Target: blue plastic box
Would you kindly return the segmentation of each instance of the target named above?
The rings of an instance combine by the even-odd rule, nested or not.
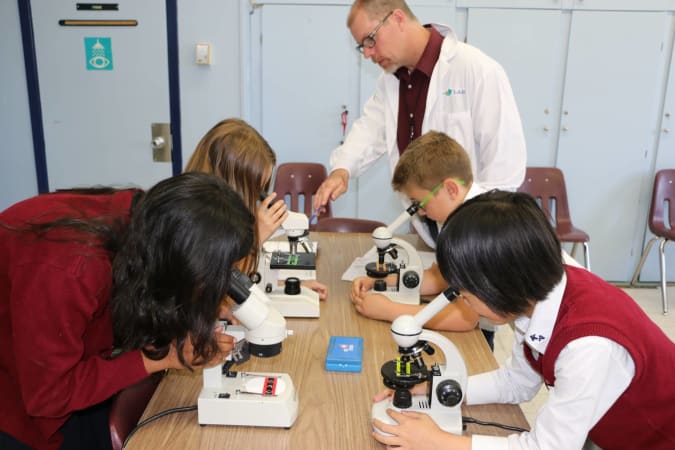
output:
[[[363,338],[350,336],[331,336],[328,347],[325,366],[326,370],[334,371],[353,372],[361,372],[363,348]]]

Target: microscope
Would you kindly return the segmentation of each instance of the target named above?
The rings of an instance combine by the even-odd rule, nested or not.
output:
[[[364,259],[377,254],[377,261],[366,264],[366,274],[370,277],[376,279],[372,292],[384,293],[392,301],[399,303],[416,305],[420,303],[420,297],[419,293],[424,271],[423,265],[418,253],[412,245],[401,239],[393,237],[392,233],[418,211],[419,205],[414,204],[405,211],[388,227],[377,227],[372,234],[375,247],[364,255]],[[391,274],[396,275],[396,285],[392,287],[388,286],[386,279]],[[405,253],[406,258],[402,258],[401,252]]]
[[[389,424],[397,424],[386,412],[387,408],[399,411],[413,411],[428,414],[441,429],[456,434],[462,434],[462,422],[461,405],[467,385],[467,371],[463,358],[452,342],[441,334],[422,328],[424,324],[439,312],[449,303],[453,303],[461,295],[453,288],[448,288],[414,316],[408,315],[399,316],[392,324],[391,329],[393,338],[398,345],[399,357],[384,364],[381,369],[384,385],[395,391],[393,396],[374,404],[372,408],[372,417]],[[435,344],[445,357],[445,364],[441,365],[437,363],[428,368],[422,357],[423,351],[431,355],[435,352],[430,343]],[[426,383],[426,392],[422,394],[411,394],[410,388],[422,383]],[[375,431],[384,435],[388,434],[375,427]]]
[[[228,326],[224,332],[237,338],[237,346],[224,364],[209,368],[203,370],[203,387],[198,398],[198,421],[200,425],[235,425],[289,428],[294,422],[298,412],[298,403],[297,392],[289,375],[285,373],[273,373],[239,372],[230,370],[234,361],[238,358],[246,359],[251,354],[261,357],[271,357],[280,353],[282,342],[292,332],[286,328],[286,320],[276,309],[270,307],[271,303],[262,291],[245,275],[235,268],[231,276],[230,288],[228,294],[236,304],[231,311],[243,326]]]
[[[300,271],[316,271],[316,254],[313,243],[309,240],[309,221],[306,215],[301,213],[288,211],[288,218],[281,224],[288,240],[288,251],[282,250],[283,242],[269,241],[263,244],[259,263],[260,273],[255,281],[267,293],[273,307],[279,311],[284,317],[320,317],[320,303],[318,294],[310,289],[301,286]],[[284,284],[280,287],[278,281],[282,278],[281,273],[292,274],[294,271],[299,273],[284,278]],[[265,198],[268,194],[262,193],[261,199]]]

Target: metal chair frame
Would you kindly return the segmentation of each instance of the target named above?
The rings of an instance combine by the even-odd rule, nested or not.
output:
[[[648,221],[649,229],[655,235],[648,242],[631,280],[631,286],[635,286],[647,257],[655,243],[659,241],[660,283],[662,302],[663,314],[668,315],[667,284],[665,250],[666,244],[675,240],[675,169],[666,169],[656,172]]]

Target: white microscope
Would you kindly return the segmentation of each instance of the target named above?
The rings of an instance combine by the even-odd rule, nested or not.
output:
[[[393,396],[374,404],[372,408],[372,417],[389,424],[397,424],[386,412],[387,409],[414,411],[428,414],[441,429],[456,434],[463,434],[461,407],[467,383],[467,371],[463,358],[452,342],[441,334],[422,328],[424,324],[450,303],[454,302],[461,294],[453,288],[448,288],[414,316],[404,315],[397,318],[392,324],[391,329],[392,335],[399,347],[399,357],[384,364],[381,369],[384,385],[394,390]],[[422,357],[423,350],[431,355],[434,349],[428,343],[434,343],[445,357],[445,364],[440,365],[436,363],[428,369]],[[416,385],[427,382],[426,394],[411,394],[410,389]],[[374,429],[381,434],[389,435],[376,428]]]
[[[374,230],[372,235],[375,246],[365,254],[364,258],[372,257],[377,253],[377,261],[366,264],[366,274],[370,277],[376,279],[372,292],[384,293],[392,301],[399,303],[416,305],[420,303],[420,287],[422,282],[424,269],[421,258],[413,246],[404,240],[393,237],[393,232],[418,211],[420,205],[414,204],[409,207],[391,224],[387,227],[379,227]],[[386,278],[392,274],[396,275],[396,284],[388,287]],[[404,255],[399,254],[402,250]]]
[[[224,364],[203,370],[203,387],[198,398],[198,420],[200,424],[235,425],[289,428],[295,421],[298,411],[298,403],[297,392],[289,375],[285,373],[236,372],[229,370],[231,361]],[[232,310],[233,315],[240,321],[243,327],[227,327],[224,333],[234,335],[240,343],[244,337],[248,343],[248,351],[256,356],[267,357],[280,354],[282,341],[293,332],[286,329],[286,321],[276,309],[270,307],[270,302],[262,291],[245,275],[235,269],[232,273],[228,295],[235,301],[236,305]]]
[[[272,306],[276,309],[285,317],[320,317],[320,302],[318,293],[300,285],[301,277],[295,276],[285,277],[283,285],[279,286],[280,275],[282,271],[287,273],[297,271],[316,271],[316,253],[312,243],[309,239],[309,220],[305,214],[288,211],[288,218],[281,224],[288,240],[288,251],[282,250],[280,245],[283,242],[270,241],[265,243],[261,252],[259,267],[259,279],[255,280],[269,296]],[[271,246],[275,246],[275,250],[267,251]],[[261,197],[267,197],[264,192]],[[299,252],[299,246],[303,250]]]

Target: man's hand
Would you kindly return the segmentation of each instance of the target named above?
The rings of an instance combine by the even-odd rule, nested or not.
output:
[[[321,208],[326,206],[329,200],[334,201],[340,196],[346,192],[348,188],[349,174],[345,169],[336,169],[330,173],[330,174],[319,187],[314,197],[312,209],[319,214]]]

